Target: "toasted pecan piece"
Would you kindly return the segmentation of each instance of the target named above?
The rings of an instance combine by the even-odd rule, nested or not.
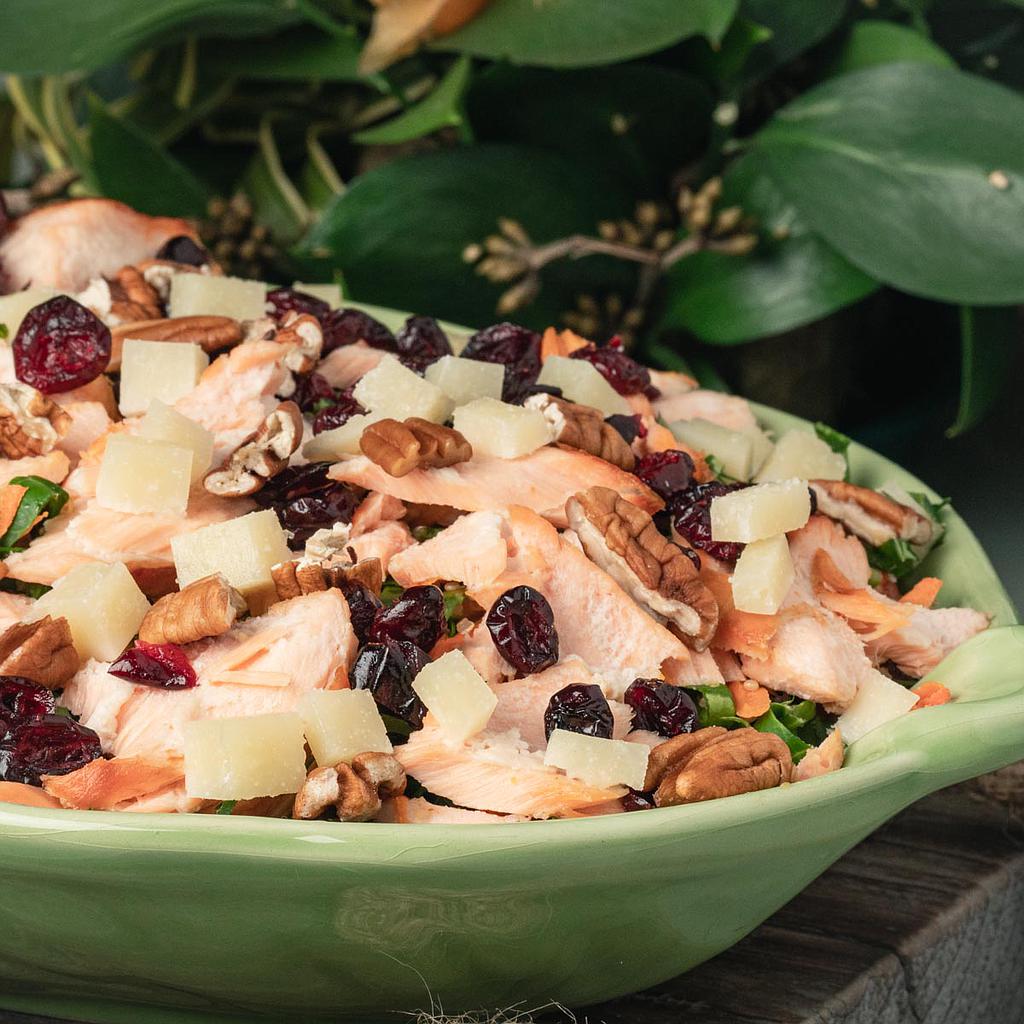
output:
[[[619,432],[605,420],[599,410],[544,393],[539,393],[528,398],[525,405],[541,412],[552,427],[554,441],[567,447],[578,449],[603,459],[629,472],[635,468],[635,457],[633,451]]]
[[[381,810],[382,798],[400,796],[405,791],[406,777],[401,764],[391,754],[368,752],[353,757],[351,765],[342,762],[335,766],[323,766],[312,770],[295,798],[293,809],[293,818],[308,820],[322,817],[333,809],[339,820],[345,822],[370,820]]]
[[[78,671],[79,657],[74,647],[69,624],[65,618],[45,616],[38,620],[13,624],[0,635],[0,675],[21,676],[48,688],[60,688]]]
[[[568,499],[565,506],[568,522],[579,538],[588,557],[603,569],[657,621],[663,623],[698,650],[705,650],[718,624],[719,608],[713,594],[700,578],[697,562],[679,546],[670,541],[659,532],[650,515],[624,499],[609,488],[593,487]]]
[[[146,281],[141,271],[136,267],[129,265],[120,269],[108,281],[111,301],[110,314],[118,322],[146,320],[160,317],[163,313],[161,298],[153,285]]]
[[[413,416],[401,422],[393,419],[380,420],[366,427],[360,439],[360,448],[366,456],[393,477],[401,477],[418,468],[444,468],[472,459],[472,447],[460,432]]]
[[[323,332],[319,321],[311,315],[293,312],[287,315],[280,329],[275,332],[274,339],[277,343],[290,347],[291,351],[284,358],[284,365],[294,373],[301,375],[309,373],[316,367],[321,355],[323,344]]]
[[[819,512],[839,522],[851,533],[873,546],[879,546],[891,540],[901,539],[914,544],[927,545],[933,540],[934,528],[932,521],[915,510],[877,491],[843,481],[813,480],[809,483],[815,495]]]
[[[159,644],[165,643],[186,644],[204,638],[222,635],[233,625],[238,615],[248,607],[240,593],[230,586],[224,576],[218,573],[193,582],[180,591],[160,598],[151,608],[143,620],[139,629],[139,639],[146,643]]]
[[[67,432],[71,424],[71,419],[68,413],[53,401],[29,385],[17,382],[0,384],[0,454],[8,460],[49,453]]]
[[[270,569],[279,601],[337,587],[344,592],[352,586],[359,585],[364,587],[377,597],[380,593],[384,578],[382,565],[379,558],[368,558],[351,565],[340,565],[325,561],[302,559],[277,564]]]
[[[285,469],[291,456],[297,449],[303,438],[303,424],[301,412],[294,402],[287,401],[282,403],[268,415],[256,433],[233,453],[222,468],[208,473],[204,479],[204,487],[212,494],[231,497],[251,495],[262,488],[266,482]]]
[[[222,316],[204,315],[169,318],[151,318],[122,323],[111,328],[112,346],[108,371],[116,370],[120,367],[124,340],[129,339],[155,341],[166,341],[197,344],[207,353],[215,353],[232,347],[241,342],[243,335],[242,326],[234,319]]]

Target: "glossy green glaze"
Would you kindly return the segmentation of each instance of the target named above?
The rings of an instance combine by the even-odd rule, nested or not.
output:
[[[959,649],[935,673],[959,698],[952,704],[915,713],[877,730],[854,745],[843,771],[794,786],[691,806],[600,818],[497,826],[346,825],[222,817],[59,812],[0,805],[0,1005],[104,1022],[266,1019],[294,1021],[374,1019],[388,1011],[411,1011],[439,1003],[449,1012],[472,1008],[592,1003],[649,986],[679,973],[735,943],[878,825],[924,794],[1024,757],[1024,631],[988,560],[962,521],[951,512],[947,538],[927,567],[947,581],[941,602],[971,604],[992,613],[997,627]],[[877,485],[893,478],[918,491],[923,485],[879,456],[854,445],[853,479]],[[770,427],[783,430],[793,418],[759,409]]]

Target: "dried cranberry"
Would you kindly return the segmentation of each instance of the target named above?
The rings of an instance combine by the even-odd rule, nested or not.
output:
[[[314,414],[327,405],[334,402],[336,397],[336,391],[322,375],[313,372],[296,378],[295,389],[289,397],[300,409],[304,414]]]
[[[355,689],[365,689],[371,692],[378,706],[388,713],[410,725],[414,729],[421,728],[426,709],[411,685],[418,672],[429,663],[429,656],[413,644],[404,641],[386,640],[367,644],[358,653],[350,675],[351,686]]]
[[[540,335],[521,326],[505,322],[487,327],[473,335],[462,352],[462,357],[487,362],[504,364],[505,370],[502,398],[507,402],[520,403],[528,396],[541,369],[540,348]]]
[[[322,528],[329,528],[336,522],[349,523],[361,501],[359,493],[347,484],[332,481],[328,477],[329,463],[312,463],[301,467],[289,467],[266,485],[254,498],[261,507],[273,509],[283,527],[293,533],[290,544],[293,550],[301,550],[313,533]]]
[[[698,716],[697,707],[686,691],[681,688],[657,679],[637,679],[626,689],[624,702],[633,709],[632,729],[650,731],[668,737],[691,732],[697,727]]]
[[[16,378],[46,394],[68,391],[89,383],[107,368],[111,352],[111,332],[91,311],[68,296],[60,295],[32,308],[23,319],[13,343]]]
[[[527,674],[540,671],[556,663],[559,655],[559,642],[551,606],[541,593],[529,586],[521,585],[504,592],[493,604],[486,618],[486,625],[501,656],[519,672]]]
[[[687,490],[693,483],[694,463],[689,453],[673,449],[651,453],[638,460],[633,473],[668,503],[675,495]]]
[[[370,636],[370,631],[378,612],[382,607],[381,600],[364,586],[358,583],[343,583],[341,588],[349,607],[350,620],[354,631],[360,644],[366,643]]]
[[[707,552],[713,557],[725,562],[735,562],[743,548],[741,543],[716,541],[712,539],[710,513],[712,499],[742,488],[742,484],[725,484],[719,481],[711,481],[703,484],[694,484],[688,489],[674,496],[671,505],[674,530],[690,544]]]
[[[404,325],[397,334],[395,340],[399,357],[404,364],[420,373],[429,365],[446,355],[452,355],[451,346],[447,336],[435,319],[425,316],[414,316],[407,319]]]
[[[652,399],[659,397],[661,393],[652,384],[649,370],[624,352],[614,338],[607,346],[600,347],[591,345],[575,350],[570,358],[585,360],[593,364],[618,393],[625,396],[637,394],[643,394]]]
[[[171,238],[162,245],[156,254],[156,258],[186,265],[197,266],[204,266],[211,262],[209,253],[190,237],[185,235],[179,235]]]
[[[370,632],[370,640],[381,641],[386,639],[408,641],[426,651],[430,650],[447,631],[444,609],[444,596],[439,587],[432,585],[410,587],[405,590],[400,598],[391,605],[378,611]]]
[[[614,414],[606,418],[606,422],[616,430],[628,444],[632,444],[634,440],[641,435],[642,419],[637,415]]]
[[[353,416],[366,412],[352,394],[352,387],[344,391],[339,392],[334,403],[318,412],[313,422],[313,435],[341,426]]]
[[[55,709],[55,699],[52,691],[28,679],[17,676],[0,676],[0,738],[4,737],[10,729],[25,721],[53,713]]]
[[[620,798],[623,811],[628,812],[652,809],[656,806],[653,797],[647,793],[629,788],[627,794]]]
[[[608,739],[612,737],[614,721],[610,707],[600,687],[594,684],[570,684],[551,696],[544,714],[545,734],[547,738],[557,729]]]
[[[363,340],[368,346],[394,352],[396,348],[394,335],[387,327],[363,311],[351,308],[330,311],[322,321],[324,337],[322,356],[336,349]]]
[[[173,643],[151,644],[136,639],[134,646],[125,650],[108,670],[109,674],[133,683],[170,690],[188,689],[197,685],[197,678],[189,658],[181,647]]]
[[[330,306],[327,302],[306,293],[289,288],[279,288],[268,291],[266,297],[267,301],[272,307],[271,315],[278,323],[282,322],[285,316],[291,312],[312,315],[322,323],[331,310]]]
[[[270,507],[318,492],[330,486],[332,482],[328,476],[330,463],[309,463],[302,466],[290,466],[267,482],[265,486],[253,497],[255,501],[265,507]]]
[[[82,767],[101,756],[100,740],[95,732],[63,715],[50,714],[25,721],[16,726],[0,745],[0,779],[39,786],[42,775],[63,775]]]

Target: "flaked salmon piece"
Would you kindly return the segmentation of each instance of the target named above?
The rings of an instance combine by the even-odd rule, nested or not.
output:
[[[390,570],[395,579],[404,587],[443,580],[457,580],[474,589],[489,586],[505,571],[508,560],[507,538],[509,531],[505,518],[497,512],[477,512],[462,517],[434,537],[407,549],[393,559]]]
[[[839,729],[835,728],[822,743],[808,751],[795,768],[792,781],[797,782],[816,777],[835,771],[842,767],[845,755],[843,742]]]
[[[21,783],[6,781],[0,781],[0,802],[51,809],[58,809],[62,806],[59,800],[37,787]]]
[[[920,678],[930,672],[959,645],[988,628],[990,621],[989,615],[971,608],[951,607],[937,609],[920,607],[911,604],[902,606],[911,609],[910,620],[905,624],[866,644],[868,655],[875,663],[894,662],[901,671],[913,678]],[[884,602],[892,601],[879,595]]]
[[[129,566],[150,569],[174,567],[170,544],[173,537],[242,515],[255,506],[245,499],[223,499],[198,489],[193,492],[186,516],[180,517],[142,514],[128,515],[101,507],[92,499],[72,502],[25,551],[11,554],[6,561],[12,577],[23,581],[50,585],[73,568],[87,562],[123,562]]]
[[[401,796],[385,800],[376,821],[405,824],[497,824],[529,821],[529,818],[519,815],[504,815],[455,807],[448,807],[432,803],[421,797],[411,798]]]
[[[289,372],[284,362],[292,348],[272,341],[261,340],[242,344],[215,359],[203,373],[195,389],[175,403],[175,410],[199,423],[214,434],[214,466],[218,465],[260,427],[266,417],[279,403],[275,397],[288,378]]]
[[[771,643],[780,625],[780,616],[746,612],[737,610],[734,605],[730,580],[727,572],[712,568],[702,552],[701,579],[712,593],[719,607],[719,621],[712,642],[715,649],[762,659],[768,656]]]
[[[739,658],[733,653],[728,650],[712,650],[712,655],[725,683],[742,682],[747,679],[742,670]]]
[[[395,755],[408,773],[432,793],[447,798],[459,806],[502,814],[517,814],[540,819],[570,815],[581,808],[616,798],[625,791],[620,787],[608,788],[595,787],[569,777],[543,763],[543,756],[538,752],[530,752],[515,733],[486,733],[463,745],[450,745],[429,715],[423,729],[413,733],[407,743],[395,749]]]
[[[379,558],[385,575],[389,572],[392,560],[403,552],[415,546],[416,542],[408,528],[402,521],[385,521],[375,528],[359,535],[351,537],[347,546],[355,556],[354,561],[360,561],[371,558]]]
[[[8,482],[14,477],[25,476],[37,476],[57,484],[62,483],[68,475],[71,467],[67,454],[63,450],[56,449],[44,455],[28,456],[17,459],[0,459],[0,484]]]
[[[458,634],[454,639],[459,641],[457,647],[481,676],[492,686],[512,678],[515,674],[515,669],[501,657],[484,622],[479,622],[464,632]]]
[[[64,808],[95,810],[120,809],[122,805],[175,785],[183,779],[183,768],[179,765],[148,761],[144,758],[132,757],[110,759],[98,758],[83,767],[65,775],[42,777],[44,791],[59,800]]]
[[[150,217],[114,200],[89,198],[72,200],[44,206],[16,219],[0,242],[0,291],[11,292],[33,285],[72,291],[80,291],[95,277],[111,275],[127,264],[135,264],[152,257],[167,240],[178,235],[196,237],[194,229],[186,220],[166,217]]]
[[[80,401],[63,404],[64,409],[70,417],[71,421],[67,431],[58,443],[58,449],[69,457],[73,462],[77,463],[79,455],[107,433],[113,421],[103,403],[91,401]]]
[[[811,516],[803,527],[788,534],[787,538],[794,569],[794,582],[784,600],[783,607],[816,602],[817,598],[813,584],[814,560],[819,551],[825,551],[836,567],[855,589],[867,588],[870,576],[870,568],[864,547],[860,540],[845,533],[842,526],[825,516],[816,514]]]
[[[88,402],[101,404],[111,420],[115,421],[120,419],[120,414],[110,378],[103,373],[91,381],[77,388],[64,392],[57,393],[51,396],[56,403],[66,408],[71,404]]]
[[[580,451],[547,446],[514,460],[479,455],[459,465],[437,469],[416,469],[402,477],[392,477],[365,456],[353,457],[331,466],[330,477],[417,504],[449,506],[467,511],[501,511],[514,504],[526,506],[561,528],[566,526],[565,501],[575,493],[593,486],[609,487],[637,506],[653,514],[663,506],[660,498],[633,475],[603,460]]]
[[[353,536],[357,536],[367,532],[386,522],[403,519],[406,512],[404,504],[400,501],[388,495],[372,491],[360,504],[353,515],[351,523]]]
[[[860,637],[862,643],[876,639],[906,624],[913,613],[913,606],[894,601],[868,587],[857,588],[838,570],[827,551],[819,550],[815,553],[812,565],[812,585],[815,597],[822,606],[842,616]]]
[[[687,393],[697,389],[699,385],[695,378],[683,372],[648,369],[653,386],[661,393],[660,400],[666,400],[681,394]]]
[[[711,685],[721,685],[724,680],[711,648],[701,652],[686,649],[687,657],[672,657],[663,662],[662,669],[666,681],[678,686]]]
[[[33,603],[33,599],[23,595],[4,592],[0,592],[0,634],[10,626],[21,621],[26,617]]]
[[[316,368],[316,372],[325,378],[331,386],[340,389],[348,388],[377,366],[386,353],[382,349],[373,348],[362,341],[358,341],[353,344],[340,347],[332,351],[320,361]]]
[[[748,401],[741,397],[707,389],[698,388],[663,396],[653,402],[655,412],[666,422],[670,423],[680,420],[703,419],[734,430],[741,431],[758,426]]]

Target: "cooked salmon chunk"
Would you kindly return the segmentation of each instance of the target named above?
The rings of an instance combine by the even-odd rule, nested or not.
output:
[[[383,350],[371,347],[364,342],[359,341],[353,344],[340,347],[331,352],[321,360],[317,367],[317,373],[324,377],[332,387],[345,390],[378,365],[385,354]]]

